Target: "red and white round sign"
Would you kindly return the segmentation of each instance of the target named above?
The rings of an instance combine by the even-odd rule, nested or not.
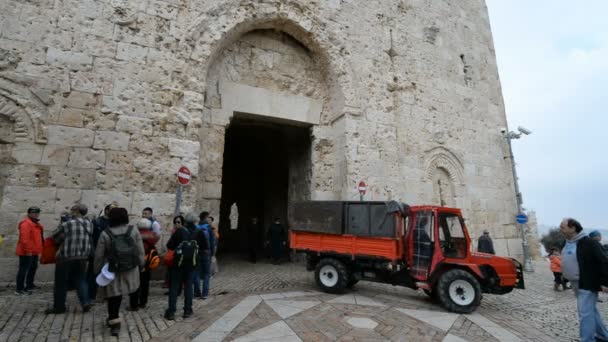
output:
[[[365,195],[367,188],[366,183],[362,181],[361,181],[358,186],[358,190],[361,195]]]
[[[187,167],[183,166],[181,167],[180,167],[177,174],[178,178],[178,182],[183,185],[187,185],[190,183],[191,175],[190,171]]]

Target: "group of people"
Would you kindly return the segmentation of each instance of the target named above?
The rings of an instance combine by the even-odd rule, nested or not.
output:
[[[39,219],[40,207],[30,207],[27,211],[27,217],[19,223],[19,238],[16,252],[19,257],[19,266],[15,295],[26,295],[37,289],[34,280],[40,257],[44,248],[54,248],[55,262],[53,305],[44,312],[48,314],[62,314],[66,312],[66,299],[68,290],[75,289],[83,312],[88,312],[92,307],[94,298],[106,299],[108,312],[107,325],[114,336],[119,334],[121,323],[119,312],[123,295],[129,295],[128,311],[135,311],[147,308],[151,271],[159,265],[160,261],[156,245],[161,237],[161,224],[154,218],[152,207],[143,209],[141,218],[133,225],[129,225],[129,215],[126,209],[112,203],[105,207],[102,215],[91,221],[86,217],[88,210],[85,204],[76,204],[62,218],[58,228],[45,240]],[[213,218],[206,211],[197,216],[191,213],[174,217],[172,234],[166,245],[171,262],[167,256],[169,296],[168,305],[164,317],[169,320],[175,319],[177,298],[183,289],[184,295],[184,318],[192,316],[192,301],[194,296],[207,300],[209,295],[212,261],[215,255],[219,233],[212,225]]]

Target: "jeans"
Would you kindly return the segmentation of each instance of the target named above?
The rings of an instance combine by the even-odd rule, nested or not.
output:
[[[19,267],[17,275],[17,282],[16,286],[18,291],[28,290],[34,288],[34,283],[33,283],[36,271],[38,267],[38,255],[34,256],[19,256]]]
[[[140,285],[138,289],[132,296],[133,300],[130,300],[130,304],[132,308],[142,307],[142,308],[146,306],[148,301],[149,294],[150,280],[150,269],[140,273]]]
[[[209,295],[210,282],[211,272],[211,257],[209,252],[202,252],[198,262],[197,268],[194,272],[193,284],[194,290],[194,295],[197,296],[208,297]],[[201,290],[201,285],[200,287],[201,277],[203,281],[202,293]]]
[[[193,286],[192,281],[193,283],[194,271],[192,270],[187,270],[176,268],[170,268],[169,271],[170,282],[169,305],[168,312],[172,313],[176,313],[177,298],[183,283],[184,293],[184,312],[192,312]]]
[[[596,341],[596,337],[603,340],[608,340],[608,332],[600,314],[597,309],[596,305],[598,298],[598,292],[581,289],[578,288],[578,284],[572,283],[575,290],[577,301],[577,306],[580,325],[579,331],[581,340],[581,342],[591,342]]]
[[[57,311],[66,311],[66,300],[69,283],[70,280],[73,280],[75,284],[78,297],[80,302],[83,306],[90,303],[88,295],[88,287],[85,276],[87,263],[87,260],[70,260],[66,261],[61,261],[57,262],[55,269],[54,298],[54,309]]]
[[[96,280],[97,274],[95,274],[94,269],[94,260],[91,256],[88,261],[86,276],[88,295],[91,301],[95,299],[96,297],[97,290],[98,284],[97,286]]]

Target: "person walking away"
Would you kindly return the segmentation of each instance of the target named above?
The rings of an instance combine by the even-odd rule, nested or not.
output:
[[[247,225],[246,229],[247,237],[248,249],[250,262],[255,264],[257,261],[257,256],[258,242],[260,239],[259,235],[260,231],[258,223],[258,217],[252,217],[251,222]]]
[[[602,246],[602,250],[604,253],[604,254],[608,256],[608,245],[604,244],[603,245],[601,244],[602,238],[602,237],[601,233],[597,230],[593,230],[593,231],[589,233],[589,237],[596,241]]]
[[[89,257],[87,269],[87,274],[86,278],[88,287],[88,293],[89,297],[92,301],[95,300],[98,286],[96,282],[96,275],[94,265],[94,255],[96,248],[98,242],[101,234],[108,226],[109,221],[108,216],[111,209],[118,206],[114,204],[109,204],[104,207],[103,214],[94,219],[92,223],[93,228],[92,241],[92,252],[90,257]]]
[[[560,232],[566,237],[566,243],[562,253],[562,274],[571,282],[577,301],[577,309],[580,323],[579,330],[581,342],[590,342],[598,340],[608,341],[608,331],[596,306],[599,291],[608,292],[608,259],[604,254],[599,243],[586,235],[581,224],[573,218],[565,218],[560,225]]]
[[[15,294],[19,295],[30,294],[34,290],[39,288],[34,283],[35,274],[38,267],[39,257],[42,252],[43,246],[43,227],[39,222],[40,208],[36,207],[30,207],[27,211],[27,217],[20,222],[18,226],[19,232],[19,237],[17,245],[16,253],[19,258],[19,265],[16,282],[16,289]]]
[[[173,263],[169,268],[170,280],[170,290],[168,307],[163,317],[168,320],[174,320],[176,310],[178,293],[183,285],[184,291],[184,310],[183,317],[188,318],[193,314],[192,307],[194,269],[197,267],[198,252],[199,248],[204,249],[209,249],[203,234],[198,235],[193,222],[197,217],[190,213],[185,217],[186,226],[179,226],[171,236],[166,245],[167,249],[175,251]]]
[[[559,286],[561,285],[564,291],[566,290],[566,286],[562,276],[561,263],[561,256],[559,250],[556,248],[552,248],[550,257],[549,255],[550,263],[550,268],[553,273],[554,277],[554,291],[560,291]]]
[[[116,207],[110,210],[108,217],[108,227],[101,233],[95,253],[94,264],[95,272],[100,273],[104,265],[108,264],[108,270],[114,274],[114,279],[106,286],[99,288],[100,295],[107,300],[108,317],[106,323],[110,330],[112,336],[118,336],[121,328],[121,321],[119,313],[123,295],[129,295],[131,302],[137,301],[137,290],[140,285],[140,272],[144,266],[144,248],[141,235],[137,229],[128,225],[129,219],[127,209]]]
[[[268,233],[267,243],[269,243],[271,248],[271,255],[273,264],[279,264],[281,254],[282,246],[285,242],[285,230],[283,226],[280,222],[280,218],[275,218],[269,228]]]
[[[137,228],[143,242],[145,256],[145,260],[151,260],[153,255],[158,255],[156,248],[156,244],[160,237],[152,229],[153,222],[146,218],[142,218],[137,223]],[[130,304],[128,308],[129,311],[136,311],[140,308],[144,309],[147,305],[149,294],[150,281],[151,271],[147,265],[144,265],[140,274],[140,284],[139,288],[136,292],[130,299]]]
[[[215,235],[212,230],[208,221],[209,212],[200,212],[199,219],[199,223],[196,227],[197,231],[204,235],[205,238],[209,247],[208,249],[199,248],[199,264],[198,271],[195,271],[194,288],[195,297],[198,297],[204,300],[208,298],[210,289],[211,265],[211,261],[216,244]],[[202,293],[200,290],[200,281],[202,277],[203,282]]]
[[[61,314],[66,312],[66,299],[70,279],[73,280],[76,287],[78,297],[82,306],[83,312],[87,312],[91,309],[92,305],[88,296],[88,287],[85,280],[87,262],[91,253],[92,243],[92,225],[90,221],[84,217],[88,213],[88,208],[83,204],[76,204],[70,209],[71,219],[63,223],[52,233],[52,237],[58,247],[57,260],[55,268],[54,297],[53,307],[46,310],[45,314]]]
[[[211,276],[213,276],[218,272],[219,272],[217,261],[217,251],[218,251],[220,235],[218,227],[215,225],[213,216],[209,216],[208,219],[209,224],[215,236],[215,245],[214,249],[212,253],[211,264]]]
[[[478,239],[478,252],[480,252],[490,254],[495,254],[495,252],[492,239],[491,238],[488,230],[487,229],[483,231],[483,235]]]

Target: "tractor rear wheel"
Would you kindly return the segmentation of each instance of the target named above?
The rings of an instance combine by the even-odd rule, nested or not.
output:
[[[477,279],[469,272],[459,269],[452,269],[444,273],[440,278],[436,286],[438,298],[440,302],[447,310],[458,313],[471,313],[480,305],[481,299],[481,288]]]
[[[349,279],[349,275],[346,267],[343,263],[336,259],[330,258],[326,258],[321,260],[320,260],[315,269],[315,279],[318,286],[324,291],[330,293],[342,293],[347,286]]]

